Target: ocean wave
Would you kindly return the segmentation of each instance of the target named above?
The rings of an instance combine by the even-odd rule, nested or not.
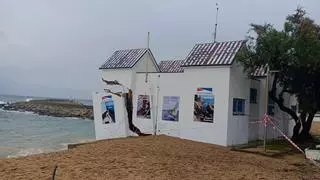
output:
[[[33,100],[33,98],[28,98],[24,101],[29,102]]]
[[[0,100],[0,105],[4,105],[8,103],[4,101],[2,101]]]
[[[74,117],[66,117],[64,118],[69,119],[76,120],[80,119],[82,118]]]
[[[71,120],[79,120],[88,122],[92,122],[92,120],[90,119],[85,119],[77,117],[60,117],[63,118]]]
[[[44,153],[44,150],[42,149],[32,148],[28,148],[26,149],[22,149],[15,154],[13,155],[8,155],[7,157],[9,158],[22,157],[30,155],[39,154]]]
[[[4,112],[8,112],[22,114],[36,114],[34,112],[28,111],[23,111],[9,110],[5,110],[0,108],[0,111]]]
[[[36,114],[34,112],[28,111],[13,111],[9,110],[6,112],[10,112],[24,114]]]
[[[62,150],[67,148],[67,146],[71,143],[60,143],[60,146],[64,147],[60,149],[62,149]]]

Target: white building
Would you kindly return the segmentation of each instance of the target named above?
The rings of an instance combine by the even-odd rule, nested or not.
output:
[[[102,78],[110,81],[116,80],[133,91],[133,124],[145,133],[156,133],[225,146],[229,146],[247,143],[252,140],[262,139],[264,135],[264,127],[262,123],[258,122],[265,113],[265,88],[266,78],[263,70],[259,70],[255,73],[256,79],[249,79],[243,71],[243,67],[235,61],[235,55],[243,45],[244,41],[232,41],[227,42],[196,44],[185,60],[163,61],[158,64],[149,49],[133,49],[116,51],[100,68]],[[123,99],[107,93],[102,91],[93,94],[95,125],[96,139],[104,139],[130,136],[135,135],[128,129],[128,121]],[[115,115],[115,123],[103,124],[102,119],[103,108],[102,97],[111,95],[114,103]],[[144,97],[150,97],[151,117],[141,117],[140,109],[138,110],[138,100]],[[289,120],[287,116],[275,107],[273,111],[278,120],[277,124],[286,134],[290,133],[288,129]],[[169,118],[163,113],[168,113],[167,108],[173,103],[177,103],[178,115],[170,121],[162,119]],[[206,108],[200,113],[194,112],[195,100],[199,97],[201,107]],[[272,128],[268,128],[267,134],[269,139],[279,136]],[[212,114],[210,108],[209,103],[215,107]],[[289,97],[286,104],[290,104]],[[275,106],[271,103],[270,107]],[[139,100],[139,108],[141,104]]]

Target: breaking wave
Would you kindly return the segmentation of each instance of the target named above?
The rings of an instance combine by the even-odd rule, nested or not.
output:
[[[29,148],[25,149],[21,149],[20,151],[13,155],[9,155],[6,157],[11,158],[18,157],[22,157],[30,155],[39,154],[44,153],[44,150],[35,148]]]

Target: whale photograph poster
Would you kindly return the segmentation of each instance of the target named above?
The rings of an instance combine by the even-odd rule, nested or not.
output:
[[[115,114],[114,103],[111,95],[109,96],[104,96],[103,95],[101,104],[102,120],[102,124],[108,124],[115,123]]]
[[[162,117],[162,120],[171,121],[179,121],[179,105],[180,97],[176,96],[164,96],[163,99]]]
[[[197,88],[197,91],[194,97],[194,121],[203,122],[213,123],[214,119],[214,111],[215,99],[212,88]]]
[[[138,96],[137,107],[137,118],[150,119],[151,119],[150,104],[150,96],[148,95],[140,95]]]

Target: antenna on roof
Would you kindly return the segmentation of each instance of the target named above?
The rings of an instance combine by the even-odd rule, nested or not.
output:
[[[146,72],[145,83],[149,82],[148,81],[148,58],[146,61]],[[150,32],[148,32],[147,41],[147,51],[149,51],[150,41]]]
[[[147,41],[147,47],[149,50],[150,42],[150,32],[148,32]]]
[[[216,11],[217,9],[216,14],[216,20],[214,34],[214,42],[216,42],[217,32],[218,21],[218,17],[219,7],[217,2],[216,5]]]

